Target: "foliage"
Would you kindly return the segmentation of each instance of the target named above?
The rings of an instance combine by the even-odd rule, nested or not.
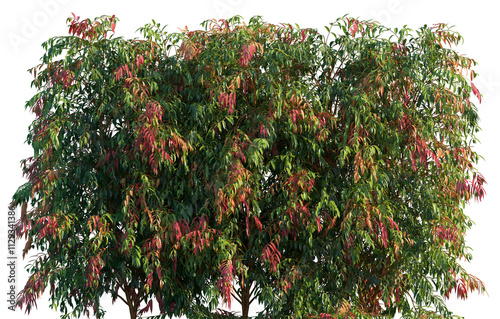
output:
[[[29,265],[31,276],[19,297],[19,305],[29,311],[48,285],[53,306],[66,316],[94,313],[100,318],[105,314],[98,300],[105,293],[128,304],[132,318],[152,310],[155,299],[163,316],[186,314],[189,318],[210,317],[223,300],[230,308],[234,300],[242,304],[244,318],[251,302],[257,300],[265,307],[258,317],[329,318],[392,317],[398,310],[406,318],[448,318],[452,316],[443,301],[454,291],[463,299],[470,290],[484,291],[483,282],[466,272],[459,262],[472,259],[463,237],[472,223],[463,210],[467,201],[484,197],[484,177],[473,168],[479,157],[473,150],[479,119],[470,94],[482,98],[473,83],[475,61],[452,50],[463,38],[444,23],[418,29],[389,29],[376,23],[343,17],[326,27],[327,34],[286,24],[272,25],[255,16],[245,25],[240,17],[203,23],[204,30],[169,33],[155,22],[139,29],[145,38],[127,40],[113,35],[117,19],[113,16],[82,20],[74,16],[70,21],[70,36],[53,37],[42,45],[46,51],[39,66],[32,68],[38,93],[26,104],[36,115],[27,140],[35,154],[21,163],[28,182],[17,190],[13,200],[23,208],[17,234],[28,239],[24,253],[34,247],[42,252]],[[219,309],[219,317],[232,315]]]

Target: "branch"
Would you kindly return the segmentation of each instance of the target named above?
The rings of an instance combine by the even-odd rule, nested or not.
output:
[[[254,293],[258,286],[256,284],[251,290],[250,292],[250,296],[252,296]]]
[[[117,297],[121,299],[125,304],[128,304],[126,300],[119,294],[117,294]]]
[[[251,300],[250,298],[249,304],[251,304],[260,294],[259,295],[255,295]]]
[[[238,298],[232,291],[231,294],[241,305],[242,303],[242,302],[240,298],[242,297]]]

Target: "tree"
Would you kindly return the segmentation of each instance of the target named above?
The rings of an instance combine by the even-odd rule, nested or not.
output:
[[[221,300],[229,305],[235,300],[242,305],[242,318],[247,318],[250,304],[256,300],[265,306],[259,317],[330,318],[392,317],[398,310],[405,318],[448,318],[452,316],[443,301],[454,291],[463,299],[472,290],[484,291],[483,283],[464,269],[460,262],[472,259],[463,239],[472,222],[464,212],[465,202],[484,197],[484,178],[474,167],[480,156],[473,151],[479,118],[471,96],[482,97],[473,83],[475,62],[451,49],[463,39],[444,23],[413,30],[406,27],[392,30],[373,22],[343,17],[326,27],[327,35],[287,24],[272,25],[255,16],[245,25],[240,17],[203,23],[204,30],[169,33],[156,21],[139,29],[144,38],[127,40],[112,35],[118,18],[105,16],[92,20],[68,19],[70,35],[47,40],[41,64],[31,69],[38,93],[26,104],[36,115],[27,140],[34,148],[34,156],[21,162],[28,181],[13,196],[14,203],[23,207],[17,230],[27,241],[24,254],[34,247],[42,251],[30,265],[30,278],[19,295],[18,304],[29,312],[39,295],[50,285],[52,305],[66,316],[95,313],[98,318],[105,314],[98,300],[105,293],[128,304],[131,319],[153,309],[153,299],[164,316],[185,314],[190,318],[212,317]],[[219,309],[218,316],[232,315]]]

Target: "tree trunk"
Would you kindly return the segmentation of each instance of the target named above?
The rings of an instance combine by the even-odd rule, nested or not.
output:
[[[134,296],[129,290],[130,289],[126,289],[127,290],[124,290],[126,297],[126,303],[129,309],[130,319],[136,319],[137,317],[138,308],[139,304],[137,300],[137,296]],[[134,288],[129,288],[132,289]]]
[[[251,303],[250,299],[251,295],[250,291],[252,283],[251,282],[247,285],[242,277],[241,276],[239,281],[241,290],[241,302],[242,314],[242,318],[247,319],[248,317],[249,312],[249,308]]]
[[[250,303],[249,302],[249,298],[247,298],[243,297],[241,306],[242,308],[242,314],[244,319],[247,319],[248,317]]]
[[[137,317],[137,312],[134,306],[129,304],[128,306],[129,306],[130,319],[136,319]]]

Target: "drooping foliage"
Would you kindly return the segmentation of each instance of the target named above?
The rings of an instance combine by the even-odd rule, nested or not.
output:
[[[22,211],[17,234],[27,239],[25,254],[33,247],[40,251],[29,265],[31,276],[19,296],[19,305],[29,311],[46,287],[50,287],[50,300],[65,316],[95,313],[99,318],[105,314],[98,300],[106,293],[128,304],[131,318],[156,309],[167,316],[186,314],[189,318],[231,315],[217,306],[240,303],[247,318],[249,305],[257,300],[263,305],[262,318],[333,318],[392,317],[398,311],[406,318],[448,318],[453,316],[442,301],[455,291],[462,299],[472,290],[484,291],[483,282],[465,271],[461,263],[472,259],[463,237],[472,223],[463,210],[467,201],[484,197],[484,178],[474,167],[480,157],[472,149],[478,127],[478,113],[470,96],[481,97],[473,82],[475,61],[460,55],[453,49],[463,38],[444,23],[418,29],[389,29],[376,23],[343,17],[326,27],[326,34],[285,24],[272,25],[255,16],[246,24],[239,18],[203,22],[204,30],[169,33],[155,22],[139,29],[144,38],[127,40],[113,35],[117,19],[113,16],[82,20],[75,16],[68,20],[70,36],[53,37],[42,45],[46,51],[39,65],[31,69],[38,92],[26,105],[36,116],[27,139],[35,154],[21,163],[28,181],[12,198]]]

